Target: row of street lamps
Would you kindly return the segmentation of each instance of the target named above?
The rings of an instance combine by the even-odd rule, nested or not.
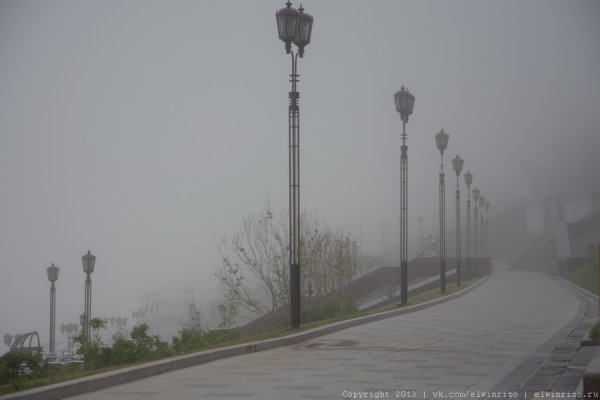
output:
[[[299,149],[300,125],[297,61],[298,57],[303,58],[305,46],[310,43],[313,21],[313,17],[304,12],[302,5],[299,9],[293,8],[291,2],[287,1],[286,6],[275,13],[279,37],[285,44],[286,54],[291,54],[292,72],[290,76],[291,88],[289,95],[288,122],[289,146],[289,234],[290,297],[290,313],[291,329],[297,329],[300,324],[300,169]],[[407,210],[408,166],[406,124],[413,111],[415,98],[408,90],[403,87],[394,96],[396,108],[401,117],[403,124],[400,164],[400,244],[401,304],[407,304],[408,285],[407,258],[408,217]],[[441,154],[441,160],[439,180],[440,254],[440,271],[441,291],[445,293],[446,287],[445,243],[445,181],[443,155],[448,143],[449,135],[442,130],[435,136],[437,146]],[[453,161],[453,167],[457,176],[456,198],[457,272],[457,284],[461,285],[460,201],[459,176],[462,170],[464,161],[458,156]],[[471,271],[471,210],[470,187],[473,176],[470,171],[465,174],[465,182],[468,188],[467,207],[467,265],[469,279]],[[473,197],[475,201],[474,256],[478,257],[478,236],[477,205],[488,210],[491,204],[482,197],[476,187],[473,191]],[[484,247],[484,237],[482,228],[482,254],[486,254],[488,249]],[[297,46],[296,54],[292,49],[292,43]],[[483,228],[483,212],[480,222]]]
[[[400,194],[401,222],[400,237],[401,271],[401,305],[407,304],[407,258],[406,254],[407,244],[407,178],[408,174],[406,136],[406,125],[409,116],[413,113],[415,98],[403,85],[401,90],[394,94],[396,109],[400,115],[403,123],[400,173],[401,177]],[[439,247],[440,269],[440,286],[442,294],[446,292],[446,258],[445,193],[444,152],[447,148],[449,136],[443,129],[435,135],[436,145],[440,153],[439,196]],[[456,216],[456,267],[457,285],[461,286],[462,278],[461,251],[461,239],[460,184],[459,177],[465,164],[458,154],[452,161],[453,168],[456,174],[456,194],[455,198]],[[468,278],[471,278],[471,212],[470,187],[474,175],[469,171],[464,176],[468,188],[467,207],[467,264]],[[475,201],[475,216],[474,257],[479,256],[478,247],[479,230],[477,224],[477,202],[488,211],[491,204],[480,195],[479,191],[476,187],[473,191],[473,197]],[[482,255],[488,254],[487,248],[484,248],[483,212],[481,218]],[[487,214],[486,217],[486,231],[485,236],[487,236]]]
[[[82,330],[84,347],[88,343],[91,331],[90,321],[91,317],[91,275],[94,271],[95,261],[96,257],[89,251],[82,258],[83,270],[86,275],[85,286],[84,312],[80,317],[80,323]],[[50,294],[50,320],[49,343],[49,353],[55,353],[55,328],[56,306],[56,294],[55,283],[58,279],[60,269],[53,263],[46,269],[48,279],[51,283]],[[63,334],[68,331],[71,332],[76,332],[76,329],[71,325],[61,324],[61,331]]]
[[[445,241],[445,189],[443,156],[443,152],[447,147],[449,136],[443,129],[435,135],[436,145],[441,154],[441,160],[439,186],[440,252],[440,282],[441,292],[445,294],[446,288]],[[474,212],[475,216],[474,235],[474,257],[489,255],[486,245],[487,241],[487,210],[489,210],[490,204],[480,193],[479,189],[473,188],[473,198],[475,201],[475,208]],[[461,253],[461,229],[460,184],[459,178],[464,166],[464,161],[458,154],[452,161],[453,169],[456,174],[456,194],[455,199],[456,219],[456,269],[457,285],[461,286],[462,276]],[[471,198],[470,185],[472,184],[473,174],[469,171],[463,175],[468,189],[467,198],[467,229],[466,233],[467,241],[467,271],[468,279],[471,279]],[[484,231],[483,210],[481,214],[481,228],[478,227],[478,203],[482,209],[486,207],[486,212],[485,233]],[[479,246],[478,239],[481,235],[481,254],[479,254]]]

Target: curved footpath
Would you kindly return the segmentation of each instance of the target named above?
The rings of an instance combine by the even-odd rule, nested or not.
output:
[[[496,269],[491,277],[465,295],[435,306],[352,327],[287,346],[215,361],[72,397],[73,400],[233,399],[318,399],[369,398],[480,398],[501,395],[535,398],[534,390],[575,390],[584,369],[576,366],[588,362],[592,352],[574,345],[575,335],[581,334],[581,324],[591,300],[559,279],[536,273]]]

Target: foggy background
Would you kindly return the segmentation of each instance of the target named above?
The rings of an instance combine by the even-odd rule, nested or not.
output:
[[[92,316],[127,317],[140,306],[140,297],[153,293],[164,301],[161,310],[175,311],[191,294],[208,314],[207,304],[218,296],[214,267],[220,260],[215,242],[239,229],[243,217],[257,212],[269,201],[276,214],[288,206],[288,147],[287,114],[290,60],[276,34],[275,11],[285,6],[283,1],[65,1],[1,0],[0,15],[0,334],[38,330],[43,343],[48,341],[49,285],[45,270],[53,261],[60,269],[57,290],[57,343],[64,339],[59,324],[78,322],[83,309],[84,285],[81,257],[88,249],[98,257],[92,279]],[[445,158],[447,169],[447,229],[454,230],[454,175],[450,162],[458,153],[474,176],[473,183],[491,203],[490,216],[531,194],[530,189],[560,188],[565,165],[600,150],[600,3],[596,1],[305,1],[304,7],[314,18],[312,41],[299,63],[301,123],[301,202],[303,210],[317,213],[331,228],[344,228],[361,241],[361,253],[382,256],[382,222],[386,222],[386,260],[395,266],[399,259],[399,164],[401,123],[392,96],[404,84],[416,97],[414,112],[407,123],[409,171],[409,259],[418,250],[419,216],[423,216],[423,234],[437,234],[439,154],[433,136],[443,128],[451,136]],[[447,242],[447,255],[454,255],[454,243]],[[540,172],[548,179],[533,183]],[[600,182],[598,175],[590,173],[590,181]]]

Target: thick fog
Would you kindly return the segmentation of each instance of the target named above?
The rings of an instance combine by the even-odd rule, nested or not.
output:
[[[84,284],[81,256],[89,249],[98,257],[92,279],[92,315],[129,318],[141,306],[140,297],[154,292],[172,312],[192,295],[205,311],[218,294],[214,270],[220,259],[215,243],[240,229],[243,217],[256,213],[269,202],[275,211],[288,209],[288,97],[291,62],[276,32],[275,11],[284,6],[284,1],[66,1],[2,0],[0,12],[0,334],[38,330],[43,342],[48,341],[49,287],[45,269],[53,262],[61,269],[57,287],[57,324],[77,322],[83,310]],[[433,136],[443,128],[451,136],[446,154],[448,231],[454,229],[454,176],[450,161],[459,153],[484,196],[491,201],[490,216],[529,194],[534,169],[557,175],[570,158],[600,150],[600,3],[596,1],[307,1],[302,4],[314,18],[312,40],[299,64],[301,125],[301,193],[303,210],[316,213],[329,227],[345,229],[360,240],[362,254],[382,255],[382,222],[386,222],[385,251],[391,265],[399,260],[399,166],[401,122],[392,95],[404,84],[416,97],[415,108],[407,124],[409,173],[409,259],[415,255],[421,215],[424,234],[437,233],[439,155]]]

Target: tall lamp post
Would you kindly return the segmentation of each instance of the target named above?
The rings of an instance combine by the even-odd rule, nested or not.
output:
[[[59,274],[59,268],[52,263],[47,269],[47,275],[48,279],[51,283],[50,292],[50,330],[49,334],[50,338],[49,345],[49,353],[54,354],[55,350],[55,325],[56,303],[56,295],[55,282],[57,281]]]
[[[472,194],[474,201],[474,230],[473,234],[474,246],[474,257],[478,257],[479,256],[478,247],[478,237],[479,233],[478,228],[478,201],[480,194],[480,190],[476,187],[472,190]]]
[[[480,254],[483,257],[487,256],[486,255],[486,246],[484,232],[484,213],[485,197],[480,194],[479,198],[480,218],[480,224],[479,228],[480,232],[479,231],[480,237],[480,245],[481,249]]]
[[[454,171],[456,172],[456,196],[455,198],[456,210],[456,267],[457,285],[461,286],[461,231],[460,227],[461,223],[460,212],[460,196],[459,177],[463,167],[464,161],[457,155],[452,161]]]
[[[84,342],[87,347],[89,341],[91,330],[90,324],[91,314],[91,274],[93,273],[95,264],[96,257],[90,253],[89,249],[87,253],[82,258],[83,270],[86,275],[85,288],[84,316],[82,326],[84,338]]]
[[[298,77],[297,68],[298,57],[303,58],[305,46],[310,43],[313,21],[313,17],[303,11],[302,5],[298,10],[291,7],[292,3],[288,1],[285,7],[276,12],[276,19],[279,37],[285,44],[286,54],[290,54],[292,63],[291,84],[291,90],[289,94],[289,121],[288,125],[289,131],[289,233],[290,263],[290,311],[291,329],[297,329],[300,325],[300,190],[300,174],[299,141],[300,132],[299,95],[297,88]],[[291,43],[297,46],[296,55],[292,50]]]
[[[467,218],[466,237],[467,241],[466,245],[467,255],[467,276],[470,281],[471,277],[471,202],[470,198],[471,194],[470,191],[470,186],[472,183],[473,176],[471,172],[467,171],[464,175],[465,183],[467,186],[468,191],[467,194]]]
[[[415,97],[403,85],[400,91],[397,91],[394,96],[396,110],[400,114],[403,124],[400,166],[401,183],[400,188],[400,206],[401,210],[400,221],[400,253],[401,263],[400,267],[401,289],[401,304],[406,305],[408,301],[408,281],[407,240],[408,234],[407,193],[408,167],[407,148],[406,141],[407,137],[405,128],[409,117],[412,113],[414,107]]]
[[[435,137],[437,147],[440,151],[441,157],[439,180],[439,209],[440,231],[440,275],[441,293],[445,293],[446,289],[446,277],[445,254],[445,186],[443,156],[444,151],[447,147],[449,135],[442,129]]]
[[[490,257],[489,244],[489,227],[488,212],[490,207],[490,203],[487,199],[484,204],[486,213],[485,222],[485,232],[486,252],[486,256]]]

